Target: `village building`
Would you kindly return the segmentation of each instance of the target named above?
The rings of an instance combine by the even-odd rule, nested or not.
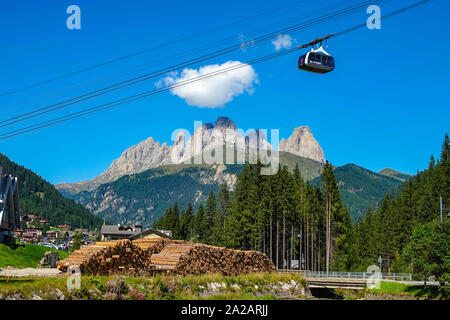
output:
[[[41,228],[33,227],[29,227],[28,229],[27,227],[27,232],[29,232],[35,234],[37,236],[42,236],[43,229]]]
[[[52,231],[47,231],[46,234],[46,238],[49,240],[55,240],[59,238],[59,232],[55,230],[50,230]]]
[[[21,218],[21,220],[28,222],[36,221],[40,220],[40,217],[36,215],[32,214],[27,214],[29,215],[23,215]]]
[[[134,240],[142,238],[148,239],[151,238],[161,238],[172,239],[172,232],[169,230],[159,230],[151,228],[145,230],[130,237],[131,240]]]
[[[35,233],[29,232],[23,232],[21,236],[21,241],[23,242],[32,243],[37,242],[38,238]]]
[[[162,231],[150,228],[150,229],[143,230],[142,226],[138,225],[132,226],[110,225],[106,225],[104,224],[101,229],[102,241],[112,240],[127,239],[131,239],[133,240],[141,238],[171,238],[171,232],[169,231],[162,232]]]

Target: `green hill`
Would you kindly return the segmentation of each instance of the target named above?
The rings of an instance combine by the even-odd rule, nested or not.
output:
[[[74,227],[79,228],[85,228],[92,229],[101,226],[103,220],[90,213],[89,210],[70,199],[64,198],[55,188],[52,184],[48,182],[32,171],[21,166],[10,160],[4,155],[0,153],[0,166],[7,172],[17,177],[19,182],[20,208],[21,214],[35,214],[44,219],[49,220],[53,225],[65,224],[69,224]]]
[[[389,168],[388,168],[381,170],[379,173],[383,175],[395,178],[397,178],[399,181],[404,182],[410,179],[411,177],[411,175],[403,173],[400,172]]]
[[[204,166],[183,165],[179,166],[170,166],[151,169],[138,174],[124,176],[111,183],[101,185],[95,190],[90,192],[84,191],[74,196],[76,201],[88,207],[100,217],[105,218],[113,223],[128,224],[141,224],[148,227],[161,216],[165,210],[176,202],[182,207],[187,206],[188,202],[192,202],[195,207],[205,200],[211,191],[217,192],[221,183],[224,183],[227,179],[231,179],[240,171],[242,166],[237,165],[224,168],[216,166]]]
[[[32,244],[17,245],[11,246],[7,246],[3,244],[0,244],[0,267],[5,267],[9,266],[19,268],[33,267],[37,267],[40,261],[44,257],[45,252],[50,251],[58,251],[60,259],[64,259],[70,254],[67,252],[43,246]]]
[[[394,191],[404,182],[397,177],[392,177],[371,171],[353,164],[349,164],[335,168],[334,171],[341,195],[342,199],[349,209],[351,217],[353,221],[357,220],[359,217],[363,217],[369,207],[374,207],[385,195]],[[320,185],[320,178],[317,178],[311,181],[314,185]]]

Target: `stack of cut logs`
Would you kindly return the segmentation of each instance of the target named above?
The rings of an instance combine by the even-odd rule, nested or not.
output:
[[[183,275],[187,274],[220,273],[228,275],[256,272],[271,272],[275,270],[274,263],[264,254],[257,251],[245,251],[228,249],[223,247],[218,247],[182,241],[172,241],[158,254],[152,255],[151,261],[157,271],[162,271],[172,274],[179,274]]]
[[[151,275],[157,272],[183,275],[187,274],[220,273],[228,275],[255,272],[273,272],[275,268],[271,260],[263,253],[256,251],[242,251],[177,240],[170,240],[158,238],[152,239],[120,240],[100,242],[82,247],[67,258],[58,262],[57,267],[64,272],[73,267],[79,267],[82,273],[96,275],[120,274]]]
[[[143,239],[138,241],[120,240],[101,242],[82,247],[67,258],[59,262],[57,268],[64,272],[70,267],[79,267],[81,272],[85,274],[103,275],[124,273],[131,274],[152,274],[154,269],[150,262],[150,258],[152,254],[157,253],[163,249],[166,240],[158,239]]]

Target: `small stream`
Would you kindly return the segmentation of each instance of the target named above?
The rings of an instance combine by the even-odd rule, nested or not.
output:
[[[327,299],[338,300],[342,300],[345,298],[341,295],[337,295],[333,289],[323,288],[310,288],[310,291],[314,299]]]

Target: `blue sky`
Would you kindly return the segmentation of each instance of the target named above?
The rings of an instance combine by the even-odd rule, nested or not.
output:
[[[213,122],[218,116],[229,116],[241,129],[258,128],[280,128],[280,136],[287,138],[295,126],[308,125],[324,150],[326,158],[335,165],[354,163],[375,171],[388,167],[411,174],[426,167],[431,153],[438,157],[444,134],[449,131],[450,60],[441,54],[450,51],[448,39],[450,2],[441,0],[434,1],[397,16],[382,21],[382,30],[361,29],[329,41],[328,51],[336,57],[336,71],[326,75],[311,74],[297,70],[297,58],[303,51],[252,66],[259,77],[251,93],[243,93],[221,108],[201,108],[190,106],[178,96],[168,93],[157,95],[108,111],[102,112],[0,142],[0,151],[16,162],[30,168],[52,183],[71,182],[89,179],[101,173],[127,148],[151,136],[160,142],[169,141],[173,130],[180,127],[192,131],[193,121]],[[209,1],[203,0],[163,2],[128,0],[88,0],[59,1],[41,0],[4,3],[0,12],[0,34],[3,44],[0,54],[0,92],[6,92],[219,26],[294,2],[290,0],[268,1]],[[323,8],[343,1],[311,0],[266,15],[126,60],[12,95],[0,97],[3,113],[1,120],[125,79],[126,75],[87,87],[75,88],[60,96],[44,96],[56,90],[187,51],[227,38],[238,44],[240,37],[251,41],[248,31]],[[349,16],[289,35],[300,44],[332,32],[337,32],[365,21],[368,16],[362,8]],[[89,107],[154,88],[156,80],[152,80],[73,107],[53,116]],[[198,68],[208,64],[221,64],[227,61],[243,61],[274,52],[271,42],[194,66]],[[69,30],[66,26],[66,7],[76,3],[81,9],[81,30]],[[382,14],[415,2],[410,0],[394,0],[381,5]],[[156,66],[150,66],[128,77],[155,70]],[[212,51],[204,49],[189,57],[193,57]],[[20,102],[44,94],[40,100]],[[0,128],[1,133],[20,127]],[[38,121],[52,118],[42,117]]]

